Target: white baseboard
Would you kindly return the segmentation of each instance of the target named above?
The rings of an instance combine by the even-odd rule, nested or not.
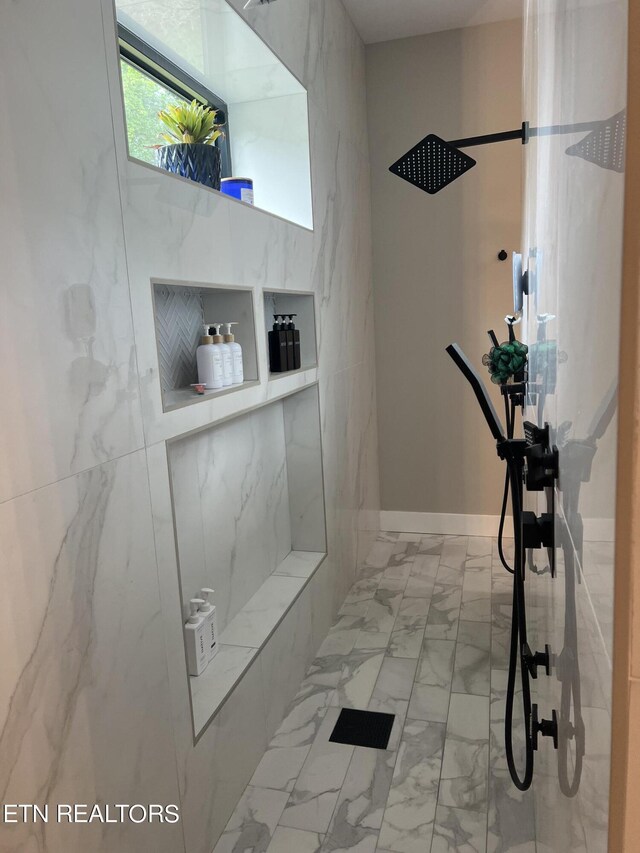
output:
[[[393,511],[380,511],[380,531],[387,532],[481,536],[498,536],[499,516],[462,514],[432,513]],[[614,523],[612,519],[584,519],[583,539],[587,542],[614,542]],[[505,536],[509,538],[513,535],[512,520],[508,515],[505,525]]]
[[[474,536],[497,536],[499,525],[499,515],[485,515],[410,512],[394,511],[380,511],[380,527],[382,531],[407,533],[430,534],[467,535]],[[508,537],[512,537],[512,525],[511,518],[507,517],[504,534]]]

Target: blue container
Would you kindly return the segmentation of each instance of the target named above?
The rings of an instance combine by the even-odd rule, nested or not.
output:
[[[253,180],[248,178],[230,177],[222,179],[220,188],[222,192],[246,203],[250,204],[254,204]]]

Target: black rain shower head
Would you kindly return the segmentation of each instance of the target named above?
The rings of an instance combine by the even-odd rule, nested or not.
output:
[[[391,172],[430,194],[435,194],[471,168],[476,165],[476,161],[439,137],[434,134],[429,134],[389,168]]]
[[[525,122],[516,130],[465,138],[447,142],[434,134],[429,134],[390,167],[390,171],[427,193],[434,194],[443,189],[475,165],[476,161],[459,149],[468,147],[512,140],[519,140],[525,145],[533,137],[569,134],[584,131],[590,131],[584,139],[565,150],[568,155],[579,157],[602,168],[619,172],[624,172],[625,157],[626,111],[623,110],[609,119],[602,121],[532,128]]]

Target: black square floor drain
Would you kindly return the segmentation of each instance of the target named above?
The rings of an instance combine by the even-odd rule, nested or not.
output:
[[[382,749],[386,750],[395,718],[394,714],[383,713],[350,709],[342,709],[329,740],[335,742],[357,746]]]

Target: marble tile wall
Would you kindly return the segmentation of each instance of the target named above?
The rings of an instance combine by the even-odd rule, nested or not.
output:
[[[202,587],[214,587],[219,627],[222,631],[291,550],[290,511],[282,403],[276,403],[171,444],[168,450],[182,590],[183,615],[187,619],[189,598],[197,597]]]
[[[368,551],[378,503],[368,170],[363,47],[339,0],[306,0],[245,13],[251,23],[308,88],[315,232],[308,231],[127,161],[111,0],[28,1],[2,5],[0,36],[0,99],[13,120],[1,124],[2,246],[5,276],[0,313],[0,346],[5,379],[0,476],[3,594],[2,647],[10,650],[0,678],[0,761],[4,801],[179,802],[182,819],[178,826],[20,827],[9,838],[12,849],[101,853],[147,850],[210,853],[354,578],[358,555]],[[163,416],[151,305],[151,277],[315,291],[318,328],[318,375],[329,558],[322,564],[217,718],[194,744],[184,662],[177,568],[165,438],[205,426],[218,414],[207,402]],[[263,374],[257,390],[238,392],[249,407],[274,394]],[[259,356],[265,364],[265,340],[258,336]],[[45,122],[47,134],[24,132]]]
[[[613,530],[615,513],[616,407],[624,175],[565,152],[586,137],[589,130],[533,140],[526,150],[527,167],[524,248],[536,287],[528,300],[526,323],[531,352],[537,353],[538,408],[528,414],[550,423],[554,442],[560,449],[560,476],[557,494],[558,577],[552,581],[547,573],[532,578],[531,595],[533,636],[538,648],[548,641],[559,660],[552,679],[538,679],[535,685],[540,709],[560,711],[561,743],[558,755],[543,751],[537,760],[535,785],[538,852],[583,851],[602,853],[607,849],[608,790],[610,757],[613,578]],[[534,126],[606,121],[626,107],[626,2],[528,3],[525,33],[525,117]]]

